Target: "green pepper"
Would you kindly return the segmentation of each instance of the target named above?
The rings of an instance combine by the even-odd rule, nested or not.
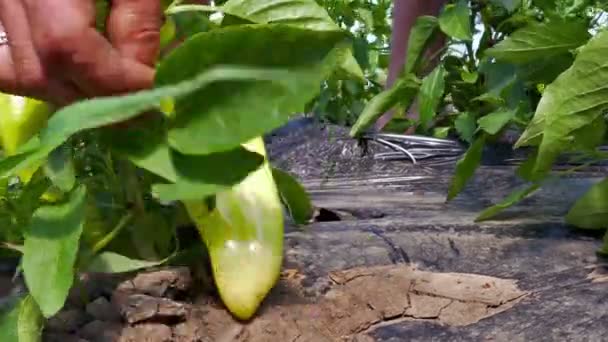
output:
[[[271,167],[266,159],[263,165],[257,170],[248,175],[244,180],[227,191],[216,194],[213,208],[204,201],[189,201],[184,203],[189,214],[197,226],[202,238],[206,245],[210,255],[214,279],[221,298],[228,309],[239,319],[245,320],[252,317],[261,303],[279,278],[283,254],[283,211],[277,187],[272,175]],[[243,147],[267,157],[262,137],[258,137],[244,144]]]
[[[53,111],[53,107],[49,104],[35,99],[8,94],[0,93],[0,140],[5,156],[10,156],[16,154],[20,146],[27,142],[45,126],[49,117]],[[42,161],[40,164],[21,171],[18,175],[22,181],[27,182],[33,174],[42,164]]]

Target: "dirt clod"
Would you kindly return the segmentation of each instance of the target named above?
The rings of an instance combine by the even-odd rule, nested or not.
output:
[[[121,315],[128,323],[132,324],[144,321],[171,322],[183,321],[187,312],[186,305],[166,298],[159,298],[150,296],[143,294],[132,294],[130,295],[115,295],[113,298],[113,305],[117,308]]]
[[[190,270],[186,267],[174,267],[151,272],[140,273],[132,279],[123,282],[118,286],[117,290],[125,292],[138,293],[145,294],[156,297],[163,297],[173,299],[177,298],[183,295],[191,289],[193,282]]]

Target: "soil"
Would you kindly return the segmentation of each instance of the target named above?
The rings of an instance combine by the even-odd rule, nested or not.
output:
[[[522,182],[513,176],[513,167],[502,161],[514,157],[508,153],[486,152],[485,164],[459,197],[447,203],[444,198],[455,163],[413,166],[406,161],[378,162],[368,155],[362,156],[359,147],[339,128],[328,129],[302,119],[268,137],[269,152],[274,165],[297,176],[307,189],[319,214],[311,225],[299,228],[289,222],[286,228],[284,271],[279,282],[267,298],[254,319],[249,322],[238,322],[231,317],[210,288],[186,267],[166,267],[130,275],[84,275],[81,284],[74,289],[64,310],[50,320],[44,332],[44,341],[220,341],[514,341],[604,341],[608,331],[608,264],[594,253],[601,244],[601,235],[574,230],[563,223],[563,215],[578,196],[608,173],[608,168],[599,166],[546,185],[541,191],[489,221],[475,222],[475,216],[484,208],[502,199]]]

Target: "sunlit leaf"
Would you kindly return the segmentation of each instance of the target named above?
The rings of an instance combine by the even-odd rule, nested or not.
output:
[[[445,88],[445,80],[444,80],[446,72],[442,65],[439,65],[428,75],[423,79],[418,96],[418,103],[420,115],[420,124],[426,128],[436,115],[436,111],[442,99]]]
[[[505,110],[507,109],[502,109],[485,115],[478,120],[479,129],[484,131],[491,135],[497,134],[517,113],[517,109]]]
[[[391,88],[380,93],[370,100],[356,122],[352,127],[350,133],[350,137],[358,136],[375,123],[375,121],[387,111],[400,103],[405,107],[409,107],[416,95],[420,87],[420,80],[411,74],[409,74],[399,79]]]
[[[83,229],[86,198],[86,187],[80,186],[71,193],[68,202],[57,205],[40,207],[34,213],[30,223],[25,232],[24,253],[22,262],[26,284],[31,294],[38,304],[45,317],[50,317],[62,308],[74,278],[74,268],[81,234]]]
[[[604,57],[608,51],[608,32],[602,31],[580,50],[572,66],[558,77],[553,83],[547,86],[538,105],[533,119],[515,145],[517,147],[536,144],[540,143],[535,172],[544,172],[549,169],[557,156],[562,152],[570,149],[576,139],[574,136],[576,131],[590,125],[592,130],[598,119],[608,107],[608,89],[605,85],[605,81],[608,77],[608,62]]]
[[[476,139],[456,165],[456,170],[449,186],[447,199],[448,201],[456,197],[464,188],[469,179],[474,175],[475,171],[480,164],[483,150],[485,143],[485,136],[483,135]]]
[[[587,24],[583,21],[571,20],[573,19],[565,20],[554,18],[546,22],[532,22],[522,28],[517,30],[495,46],[486,50],[486,54],[498,60],[513,63],[529,63],[534,60],[539,60],[566,53],[584,44],[589,39],[590,35],[587,30]]]
[[[313,0],[268,0],[262,1],[240,0],[228,0],[221,8],[221,10],[234,16],[237,16],[252,22],[262,24],[267,24],[271,23],[292,25],[313,30],[332,31],[339,30],[339,28],[331,19],[324,8],[320,6]]]
[[[443,11],[439,17],[439,26],[445,34],[456,39],[468,41],[472,40],[471,23],[470,18],[471,12],[467,1],[460,0],[455,4],[446,4]]]
[[[608,228],[608,177],[591,187],[591,189],[580,198],[577,201],[569,211],[566,217],[566,223],[579,227],[579,228],[594,229]]]
[[[482,211],[475,220],[476,222],[486,220],[491,218],[502,211],[516,204],[532,194],[540,188],[540,184],[532,184],[513,191],[505,198],[501,202]]]
[[[213,87],[207,87],[175,102],[175,120],[170,128],[168,140],[171,147],[185,154],[204,154],[229,150],[248,140],[261,135],[284,124],[292,114],[303,111],[306,105],[320,92],[320,83],[333,73],[339,61],[340,51],[336,49],[346,36],[343,32],[329,31],[315,31],[281,25],[244,25],[229,27],[199,34],[188,40],[166,57],[158,68],[156,76],[158,86],[176,83],[217,65],[246,65],[270,68],[284,68],[288,71],[275,78],[244,78],[214,83]]]
[[[421,61],[424,51],[431,41],[431,39],[434,35],[438,26],[437,18],[432,16],[419,16],[416,20],[410,32],[407,50],[404,71],[403,69],[404,74],[415,73]]]

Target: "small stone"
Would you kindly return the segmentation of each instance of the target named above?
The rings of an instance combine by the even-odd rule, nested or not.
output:
[[[98,320],[111,322],[114,321],[118,322],[120,320],[120,316],[116,309],[112,305],[105,297],[99,297],[94,301],[86,305],[86,311],[89,315]]]
[[[160,321],[183,321],[187,313],[186,305],[166,298],[158,298],[146,295],[138,294],[126,294],[118,292],[113,296],[112,303],[124,319],[131,324],[149,320]]]
[[[175,267],[151,272],[141,273],[134,278],[130,280],[125,281],[118,285],[117,290],[125,292],[138,293],[145,294],[156,297],[164,297],[174,299],[180,294],[187,292],[192,287],[193,283],[192,277],[190,271],[187,267]]]
[[[89,323],[83,327],[80,331],[80,336],[92,342],[114,342],[118,341],[121,335],[122,330],[122,326],[117,323],[107,322],[96,320]]]
[[[165,325],[161,324],[157,324],[143,323],[135,326],[126,328],[123,333],[119,341],[120,342],[170,342],[174,341],[172,334],[171,328]],[[195,342],[193,339],[191,342]]]
[[[78,309],[67,309],[59,312],[48,320],[46,324],[46,329],[50,331],[57,332],[67,333],[68,332],[73,332],[90,321],[90,317],[84,312]]]

